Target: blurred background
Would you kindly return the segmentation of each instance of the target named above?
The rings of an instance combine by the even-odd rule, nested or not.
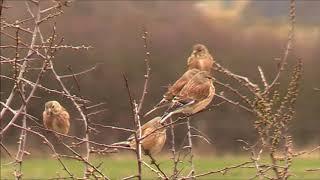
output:
[[[84,44],[94,46],[88,51],[76,51],[64,50],[59,52],[54,61],[60,74],[69,74],[67,66],[71,66],[75,72],[84,70],[98,64],[98,69],[79,78],[81,89],[81,95],[95,102],[105,102],[105,112],[93,117],[91,121],[102,124],[130,128],[134,128],[122,73],[126,73],[135,99],[140,99],[143,87],[145,68],[144,59],[145,55],[142,37],[142,30],[145,26],[149,33],[148,41],[151,54],[151,75],[149,83],[149,89],[143,109],[145,113],[161,99],[168,85],[173,82],[185,71],[187,59],[191,52],[192,46],[197,43],[205,44],[217,62],[235,73],[248,77],[253,81],[261,85],[257,67],[261,66],[265,73],[267,80],[273,79],[277,70],[277,62],[273,59],[282,57],[287,39],[289,27],[289,21],[288,17],[290,2],[284,1],[157,1],[150,2],[143,1],[85,1],[77,0],[70,7],[64,9],[64,15],[57,18],[57,33],[64,37],[67,44],[80,45]],[[301,148],[320,143],[320,108],[320,92],[313,89],[320,86],[319,56],[320,34],[320,2],[314,1],[298,1],[296,6],[295,47],[289,58],[289,64],[295,64],[297,57],[301,57],[304,64],[304,70],[296,112],[296,117],[291,126],[291,132],[294,137],[296,147]],[[200,140],[196,140],[195,144],[198,151],[223,152],[241,152],[240,144],[235,140],[240,139],[254,142],[256,135],[253,125],[254,116],[237,107],[226,103],[209,111],[197,115],[192,118],[192,124],[212,139],[213,143],[209,145]],[[78,130],[82,125],[81,121],[76,120],[79,116],[68,99],[38,91],[37,96],[42,98],[33,100],[32,105],[28,109],[29,113],[41,120],[45,102],[54,99],[60,101],[69,111],[72,118],[70,134],[82,136]],[[103,143],[110,143],[125,139],[130,135],[123,132],[104,129],[100,129],[101,133],[91,136],[97,141]],[[23,1],[11,2],[18,8],[5,11],[9,17],[27,16]],[[10,81],[1,80],[1,101],[6,100],[12,86]],[[9,144],[16,145],[18,132],[11,130],[7,136]],[[55,88],[55,82],[49,74],[42,82],[50,87]],[[181,141],[184,137],[186,128],[177,127],[177,140]],[[73,85],[72,93],[79,94],[76,90],[73,80],[69,78],[70,89]],[[286,70],[283,74],[283,82],[291,75]],[[225,77],[217,75],[218,79],[223,82],[228,82]],[[1,70],[4,74],[11,72],[3,66]],[[39,144],[38,140],[30,139],[34,144]],[[284,83],[280,86],[285,89],[288,84]],[[217,86],[218,92],[223,90]],[[220,101],[215,99],[214,104]],[[143,119],[144,123],[149,119]]]

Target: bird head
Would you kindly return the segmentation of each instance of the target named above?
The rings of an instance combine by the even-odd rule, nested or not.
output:
[[[193,50],[192,54],[197,57],[197,56],[201,56],[207,54],[208,52],[208,51],[205,45],[200,44],[196,44],[193,46]]]
[[[45,103],[45,111],[49,114],[55,114],[61,111],[63,108],[60,104],[59,102],[55,101],[49,101]]]

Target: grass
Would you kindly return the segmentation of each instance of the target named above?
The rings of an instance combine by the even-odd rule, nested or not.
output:
[[[101,167],[102,171],[109,177],[112,179],[118,179],[137,173],[137,164],[134,156],[125,154],[120,156],[114,155],[107,157],[100,156],[98,157],[92,158],[95,165],[102,161],[103,163]],[[26,159],[23,164],[23,175],[24,179],[46,179],[51,177],[66,176],[66,174],[57,160],[45,158],[34,158],[32,159]],[[225,167],[242,163],[249,160],[244,156],[230,156],[232,155],[224,156],[200,156],[196,155],[194,159],[197,174],[203,172],[221,169]],[[304,171],[307,169],[320,167],[320,157],[305,157],[296,159],[293,161],[292,172],[295,174],[289,179],[320,179],[320,171],[310,172]],[[248,179],[255,174],[255,169],[239,168],[230,171],[224,175],[220,173],[215,174],[201,178],[199,179],[209,179],[215,180],[222,179],[227,180]],[[74,160],[63,159],[64,162],[71,172],[78,177],[82,177],[82,172],[83,168],[82,164]],[[1,162],[1,179],[13,179],[13,165],[5,165],[9,161],[2,159]],[[157,159],[161,167],[166,173],[171,174],[172,170],[172,163],[168,157],[164,156],[157,157]],[[143,179],[154,179],[156,178],[155,174],[143,166]],[[179,166],[185,168],[182,172],[186,175],[190,171],[188,162]],[[146,162],[151,162],[145,156]]]

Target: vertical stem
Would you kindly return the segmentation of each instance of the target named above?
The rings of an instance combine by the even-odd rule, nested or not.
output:
[[[172,118],[170,116],[170,122],[171,126],[170,124],[171,140],[171,148],[172,156],[173,166],[174,164],[173,169],[173,179],[175,179],[178,173],[177,167],[178,161],[176,157],[175,139],[174,125],[172,124],[173,122]]]
[[[147,40],[148,35],[148,31],[144,28],[143,34],[142,38],[144,42],[145,54],[145,59],[144,59],[146,67],[146,72],[144,76],[145,77],[145,81],[142,94],[139,103],[137,111],[139,115],[140,114],[145,97],[147,93],[149,78],[151,69],[149,61],[150,59],[150,53]]]
[[[188,176],[194,176],[195,173],[193,161],[193,153],[192,149],[193,145],[192,140],[192,135],[191,130],[190,119],[188,116],[187,121],[187,127],[188,133],[187,131],[188,141],[188,145],[190,156],[191,171],[190,172]]]
[[[142,150],[141,139],[142,133],[140,119],[138,110],[138,106],[136,102],[134,100],[133,104],[134,103],[135,123],[137,130],[135,134],[136,144],[136,148],[138,168],[138,179],[141,180],[142,178]]]
[[[134,126],[136,127],[136,131],[134,135],[135,136],[136,146],[136,151],[135,149],[136,154],[138,169],[138,174],[137,176],[139,180],[141,180],[142,176],[142,154],[141,137],[142,135],[141,126],[137,103],[133,100],[129,86],[127,77],[126,77],[124,73],[123,76],[125,83],[125,87],[126,87],[129,98],[129,102],[131,109],[132,115],[134,119]]]
[[[26,143],[27,133],[25,129],[27,128],[27,124],[26,119],[27,109],[25,105],[22,112],[24,113],[22,120],[22,125],[23,129],[21,129],[21,132],[18,144],[19,144],[18,151],[16,155],[16,160],[15,167],[16,165],[15,172],[15,177],[17,180],[22,179],[22,169],[23,155],[24,157]],[[26,103],[25,100],[25,87],[22,83],[21,92],[21,94],[24,102],[22,103]]]
[[[277,167],[278,163],[277,165],[277,161],[275,157],[274,150],[271,150],[270,155],[272,165],[272,169],[274,172],[276,176],[276,179],[282,179],[280,177],[280,173]]]

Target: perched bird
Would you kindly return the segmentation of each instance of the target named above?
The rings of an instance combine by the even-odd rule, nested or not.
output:
[[[205,45],[199,44],[197,44],[193,46],[193,50],[189,58],[188,57],[187,65],[188,69],[173,85],[168,88],[167,92],[163,95],[163,99],[157,104],[154,107],[154,108],[147,112],[144,116],[145,117],[147,116],[156,110],[170,104],[172,100],[175,96],[179,94],[182,89],[195,74],[201,71],[206,71],[212,74],[214,61],[208,50]]]
[[[158,109],[166,105],[170,105],[168,104],[172,102],[170,101],[177,95],[178,95],[183,88],[195,74],[196,74],[201,71],[197,69],[189,69],[191,70],[187,70],[174,84],[168,88],[167,92],[163,95],[163,99],[157,104],[155,105],[153,109],[147,112],[144,116],[146,116],[148,115],[157,109]]]
[[[188,69],[198,69],[202,71],[206,71],[212,73],[213,69],[214,60],[205,45],[199,44],[197,44],[193,46],[193,50],[189,58],[188,57],[187,65]]]
[[[69,121],[70,117],[69,114],[63,106],[61,106],[59,102],[55,101],[49,101],[45,103],[45,109],[43,113],[43,120],[44,126],[48,129],[50,129],[63,134],[67,134],[69,130],[70,126],[70,122]]]
[[[141,144],[144,151],[146,155],[153,155],[158,153],[161,152],[166,140],[166,128],[161,124],[160,123],[161,117],[156,117],[146,123],[142,126],[141,127],[141,136],[143,139],[141,140]],[[135,134],[132,134],[127,140],[127,141],[115,143],[111,145],[120,145],[129,147],[134,148],[136,148]]]
[[[165,122],[166,120],[167,119],[173,115],[178,113],[182,113],[188,115],[194,114],[204,109],[208,105],[209,105],[213,98],[215,94],[215,88],[212,81],[213,78],[209,72],[205,71],[200,71],[200,72],[193,76],[193,77],[183,88],[178,95],[174,97],[173,101],[172,99],[172,104],[169,108],[164,114],[160,122],[161,123]]]

